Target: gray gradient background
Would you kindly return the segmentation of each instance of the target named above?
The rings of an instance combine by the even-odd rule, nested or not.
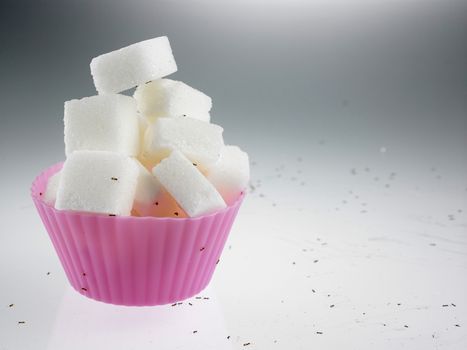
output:
[[[54,302],[62,295],[40,281],[45,269],[60,277],[56,285],[65,286],[65,280],[46,235],[37,233],[40,224],[29,197],[29,186],[38,171],[64,158],[62,113],[64,101],[95,94],[88,66],[92,57],[138,41],[167,34],[180,70],[171,77],[184,81],[213,97],[212,121],[223,126],[226,143],[241,145],[251,156],[254,191],[250,194],[231,240],[243,249],[225,252],[227,259],[215,281],[229,330],[244,337],[236,340],[239,349],[243,340],[271,341],[268,333],[271,326],[300,349],[308,333],[290,325],[287,313],[271,306],[272,313],[254,306],[248,311],[251,324],[241,316],[246,304],[262,305],[252,292],[241,294],[245,279],[255,286],[254,272],[263,273],[261,261],[252,262],[257,252],[248,248],[265,242],[256,238],[285,235],[280,245],[271,240],[261,259],[272,264],[288,254],[289,243],[306,241],[308,236],[299,232],[310,226],[318,232],[342,233],[338,240],[345,242],[352,228],[356,230],[346,249],[332,257],[329,275],[350,264],[339,257],[367,257],[372,225],[388,235],[387,242],[404,242],[393,246],[381,244],[372,254],[379,256],[381,249],[398,262],[401,256],[414,256],[414,260],[395,272],[395,279],[379,294],[404,295],[397,287],[423,274],[426,278],[413,293],[426,294],[428,306],[446,302],[433,297],[439,284],[446,286],[442,293],[466,295],[467,217],[467,1],[442,1],[276,1],[71,1],[0,2],[0,191],[0,245],[0,278],[7,281],[0,292],[1,304],[15,297],[25,305],[21,315],[33,318],[29,310],[37,310],[36,326],[29,328],[31,342],[48,336],[53,319],[39,304],[60,310],[66,325],[68,309]],[[359,209],[336,216],[349,189],[361,188],[380,210],[363,222]],[[4,328],[7,348],[33,348],[15,327],[18,315],[1,310],[0,317],[0,349]],[[374,187],[375,179],[360,177],[367,166],[381,178],[394,171],[401,177],[397,185]],[[360,328],[349,344],[366,349],[368,337],[383,341],[368,327],[365,334]],[[257,285],[259,295],[266,297],[281,289],[270,278]],[[434,254],[425,236],[428,232],[449,246]],[[420,261],[436,261],[443,265],[431,275],[417,266]],[[418,321],[437,322],[444,319],[434,311]],[[67,305],[79,313],[81,303],[66,295]],[[430,342],[432,327],[444,328],[441,323],[420,330]],[[396,344],[421,348],[413,337]],[[321,341],[324,346],[346,340],[345,336]],[[456,317],[465,322],[467,308],[458,307]],[[305,210],[314,219],[313,223],[299,221]],[[43,297],[40,303],[27,291],[37,289]],[[355,274],[367,277],[376,273],[370,269]],[[288,181],[273,180],[278,170]],[[456,343],[459,349],[467,344],[465,336]],[[449,337],[444,348],[456,348]],[[454,212],[457,220],[453,224],[447,217]],[[376,259],[375,266],[392,267]],[[304,293],[301,303],[313,303]],[[408,224],[418,233],[408,234]],[[241,282],[234,285],[227,275]],[[270,305],[279,305],[280,296]],[[361,251],[355,248],[361,238]],[[314,311],[322,304],[311,304]],[[272,289],[260,293],[262,286]],[[370,277],[363,285],[372,285]],[[367,296],[378,298],[376,292]],[[378,343],[384,349],[388,343]]]
[[[62,125],[63,101],[95,94],[88,63],[92,57],[134,42],[164,34],[169,36],[180,69],[173,77],[187,82],[212,96],[214,102],[213,121],[223,125],[227,142],[239,144],[250,151],[253,159],[268,153],[305,153],[326,135],[342,157],[357,156],[367,146],[378,148],[382,144],[399,151],[408,162],[428,154],[452,162],[461,162],[451,151],[467,146],[467,2],[441,1],[310,2],[294,0],[289,2],[243,1],[230,2],[131,1],[68,2],[54,1],[16,2],[2,1],[0,15],[1,53],[0,57],[1,159],[7,166],[2,168],[2,184],[19,176],[28,176],[46,165],[63,158]]]

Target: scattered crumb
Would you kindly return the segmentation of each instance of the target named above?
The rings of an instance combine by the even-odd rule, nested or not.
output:
[[[244,343],[243,346],[248,346],[252,343],[248,342],[246,343]]]
[[[10,308],[14,306],[13,302],[12,304],[9,304],[9,306]]]
[[[194,330],[193,333],[194,334],[198,332],[197,330]]]
[[[27,322],[23,321],[18,321],[18,324],[24,324]]]
[[[320,335],[324,333],[320,331],[317,331],[316,334],[320,334]]]

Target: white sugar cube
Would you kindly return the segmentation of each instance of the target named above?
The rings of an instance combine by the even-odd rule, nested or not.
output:
[[[137,116],[137,117],[139,129],[139,148],[140,152],[143,150],[144,146],[144,136],[148,127],[150,124],[147,118],[142,115],[139,112]]]
[[[211,213],[226,207],[225,202],[212,184],[208,181],[191,161],[178,151],[173,151],[169,157],[164,159],[153,169],[153,173],[161,184],[171,195],[185,212],[191,217],[193,217]]]
[[[185,115],[188,117],[209,123],[211,120],[211,116],[209,112],[192,112],[188,114]]]
[[[207,166],[216,162],[219,157],[220,151],[224,145],[222,134],[223,128],[215,124],[208,123],[190,118],[180,117],[174,118],[158,118],[148,129],[145,136],[145,155],[150,158],[158,160],[163,158],[169,154],[173,150],[179,150],[193,162],[203,166]]]
[[[85,150],[108,151],[134,156],[138,154],[139,150],[139,130],[136,108],[136,103],[134,99],[127,96],[115,94],[104,94],[65,102],[64,114],[65,136],[65,150],[67,157],[73,152],[79,150]]]
[[[143,113],[148,118],[152,120],[159,117],[179,117],[184,116],[210,122],[210,116],[209,112],[212,106],[212,102],[210,97],[180,81],[176,81],[168,79],[160,79],[138,86],[134,94],[134,98],[136,99],[139,112]]]
[[[60,171],[49,177],[44,195],[44,201],[48,204],[53,206],[55,202],[57,193],[58,186],[60,181],[60,176],[61,172]]]
[[[134,205],[134,212],[136,216],[147,216],[164,217],[185,218],[189,216],[185,212],[167,191],[160,185],[160,191],[152,203],[152,205],[147,205],[142,207]]]
[[[137,186],[135,195],[134,204],[133,208],[137,211],[140,216],[144,216],[151,215],[152,210],[157,197],[158,197],[161,190],[161,186],[153,174],[137,161],[136,161],[139,171],[139,175],[137,181]]]
[[[99,56],[92,59],[90,66],[95,86],[99,94],[104,93],[115,93],[123,91],[153,80],[161,78],[177,71],[177,67],[172,52],[168,38],[164,36],[139,42],[123,48]]]
[[[148,119],[139,113],[138,112],[139,134],[139,138],[140,142],[139,143],[140,151],[137,157],[137,159],[146,169],[151,170],[155,165],[155,163],[149,158],[145,156],[144,151],[144,141],[145,135],[147,130],[150,125],[150,123]]]
[[[138,181],[140,174],[140,169],[137,163],[133,158],[120,154],[102,151],[75,151],[66,160],[62,170],[55,206],[57,209],[93,212],[111,215],[130,215],[137,189]]]
[[[241,192],[244,191],[248,184],[250,175],[249,162],[248,155],[237,146],[226,146],[221,150],[221,154],[218,162],[213,165],[207,172],[207,178],[215,187],[220,193],[227,204],[232,204],[235,200],[239,198]]]

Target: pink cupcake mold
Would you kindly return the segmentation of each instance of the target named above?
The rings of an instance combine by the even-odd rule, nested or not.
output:
[[[146,306],[173,303],[196,295],[206,287],[211,279],[237,213],[244,197],[243,193],[235,203],[222,210],[209,215],[191,218],[131,217],[99,215],[91,213],[57,210],[43,201],[42,197],[45,192],[48,178],[61,169],[63,163],[58,163],[42,172],[33,182],[31,190],[32,198],[48,233],[70,283],[77,292],[92,299],[108,303],[131,306]]]

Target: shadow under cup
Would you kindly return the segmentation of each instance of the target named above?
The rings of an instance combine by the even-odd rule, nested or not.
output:
[[[234,221],[244,197],[243,193],[236,202],[224,209],[211,214],[194,218],[179,218],[112,216],[63,210],[57,210],[43,201],[42,197],[45,192],[48,179],[62,168],[63,163],[58,163],[42,172],[32,183],[31,196],[48,233],[71,285],[79,293],[90,298],[108,303],[132,306],[143,306],[158,305],[176,302],[197,294],[205,288],[211,279]]]

